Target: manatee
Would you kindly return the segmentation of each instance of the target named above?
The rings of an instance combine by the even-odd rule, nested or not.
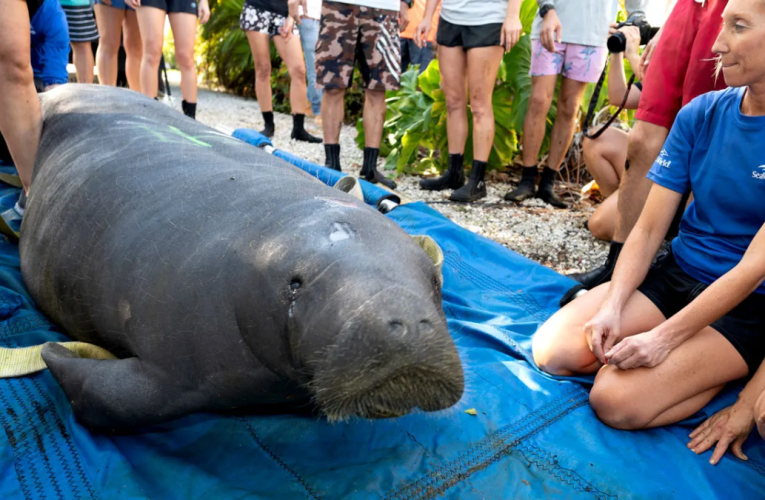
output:
[[[42,357],[72,404],[75,417],[89,428],[107,431],[143,427],[205,410],[293,411],[297,407],[313,408],[331,420],[397,417],[414,410],[435,411],[451,407],[461,398],[464,386],[462,366],[442,310],[439,275],[428,256],[400,227],[368,206],[268,154],[192,120],[162,104],[128,90],[76,84],[63,86],[41,96],[44,126],[19,244],[23,280],[37,305],[72,338],[104,347],[118,358],[110,360],[85,359],[54,343],[43,345]]]

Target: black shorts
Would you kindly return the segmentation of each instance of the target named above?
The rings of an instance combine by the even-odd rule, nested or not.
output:
[[[501,42],[502,23],[496,23],[474,26],[463,26],[450,23],[442,17],[440,18],[436,38],[437,44],[447,47],[461,47],[465,50],[473,48],[483,47],[500,46]]]
[[[753,293],[727,314],[710,325],[727,339],[744,359],[748,366],[750,375],[756,371],[765,357],[765,294]],[[638,290],[656,305],[667,319],[673,316],[701,294],[708,286],[687,274],[677,263],[671,251],[656,261]]]
[[[155,7],[169,13],[186,13],[195,15],[198,15],[198,0],[141,0],[141,6]]]

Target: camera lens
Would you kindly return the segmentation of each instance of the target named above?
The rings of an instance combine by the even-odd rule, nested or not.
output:
[[[626,51],[626,39],[625,35],[621,32],[617,32],[608,37],[607,45],[609,52],[614,53],[618,53]]]

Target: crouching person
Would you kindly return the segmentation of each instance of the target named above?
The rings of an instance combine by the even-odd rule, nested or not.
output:
[[[765,355],[765,202],[765,153],[760,145],[765,141],[765,51],[756,49],[765,43],[765,3],[761,0],[730,0],[724,14],[724,27],[713,48],[729,89],[700,96],[680,111],[663,149],[647,176],[654,183],[643,211],[618,260],[613,280],[596,288],[565,306],[543,325],[533,340],[534,359],[540,368],[554,375],[597,374],[589,401],[601,421],[619,429],[640,429],[672,424],[695,414],[730,382],[756,373]],[[696,197],[684,214],[678,235],[672,242],[671,250],[651,265],[683,196],[691,187]],[[755,401],[765,388],[765,376],[751,378],[738,403],[744,407],[748,426],[746,434],[755,426]],[[733,433],[727,431],[713,462],[744,432],[737,428],[735,439],[727,440]],[[700,454],[712,444],[694,439],[688,445]]]

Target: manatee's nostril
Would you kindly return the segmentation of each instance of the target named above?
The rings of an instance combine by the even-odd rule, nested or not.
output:
[[[293,279],[290,285],[291,290],[295,291],[299,289],[302,285],[302,283],[300,279],[296,278],[294,279]]]
[[[398,321],[391,321],[389,324],[390,333],[394,335],[403,336],[407,334],[407,328],[402,322]]]
[[[421,336],[422,335],[430,335],[434,333],[434,325],[428,320],[423,320],[419,322],[418,331]]]

